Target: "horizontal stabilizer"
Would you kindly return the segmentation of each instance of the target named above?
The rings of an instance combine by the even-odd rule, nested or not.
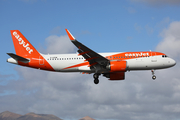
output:
[[[28,63],[30,60],[17,55],[12,53],[7,53],[7,54],[17,61],[22,61],[20,62]]]

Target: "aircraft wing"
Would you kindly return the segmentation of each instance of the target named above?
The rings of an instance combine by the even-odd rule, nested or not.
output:
[[[90,63],[89,67],[94,68],[97,73],[106,70],[106,67],[109,62],[109,60],[97,53],[92,50],[81,43],[75,39],[73,35],[66,29],[65,29],[69,37],[72,42],[78,49],[79,56],[80,55],[82,55],[86,60],[87,61]]]

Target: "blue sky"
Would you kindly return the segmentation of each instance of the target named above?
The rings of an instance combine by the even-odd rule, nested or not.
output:
[[[7,63],[6,59],[10,57],[6,53],[11,52],[15,53],[13,44],[10,33],[10,30],[19,29],[34,46],[38,50],[43,53],[64,53],[76,52],[74,47],[72,50],[73,44],[69,42],[64,48],[64,45],[68,39],[64,39],[61,41],[57,41],[52,39],[52,36],[56,36],[57,40],[63,37],[61,36],[67,37],[65,30],[65,28],[69,29],[72,34],[81,42],[90,48],[97,52],[147,51],[152,50],[157,50],[161,52],[166,52],[177,60],[180,58],[171,53],[173,52],[179,54],[178,49],[174,49],[166,44],[167,33],[171,33],[171,27],[174,31],[174,26],[178,26],[174,23],[180,21],[180,2],[173,0],[161,0],[157,1],[153,0],[126,0],[122,1],[116,0],[93,0],[89,1],[81,0],[76,1],[72,0],[29,0],[0,0],[0,24],[1,42],[0,46],[1,50],[0,53],[1,57],[0,62],[0,84],[2,87],[0,97],[6,97],[13,99],[16,95],[22,97],[26,93],[26,95],[32,95],[34,100],[40,100],[42,99],[35,96],[40,94],[45,89],[41,87],[39,82],[39,86],[24,88],[17,89],[12,83],[15,81],[22,84],[32,84],[26,76],[32,76],[31,71],[33,73],[40,72],[27,68],[23,68]],[[35,104],[31,103],[32,107],[25,105],[28,109],[22,108],[17,110],[16,107],[12,108],[5,106],[6,109],[0,109],[0,112],[7,110],[12,111],[17,111],[23,115],[23,111],[28,112],[47,113],[49,112],[63,118],[69,117],[71,118],[79,118],[84,117],[85,113],[81,116],[79,112],[73,113],[70,117],[67,113],[59,114],[53,111],[48,110],[44,111],[40,111],[44,107],[36,107],[41,105],[41,102]],[[123,118],[123,116],[114,115],[115,117],[106,115],[99,117],[91,112],[92,117],[102,119],[116,119]],[[100,91],[105,89],[105,87],[95,88],[90,85],[90,91],[100,90]],[[53,51],[51,48],[55,46],[48,46],[53,41],[54,41],[56,45],[57,50]],[[75,81],[86,78],[84,76],[73,74],[73,76],[77,76]],[[130,75],[129,80],[131,77],[140,78],[141,73]],[[87,78],[89,82],[82,84],[87,87],[91,83],[91,76]],[[86,101],[82,109],[89,105]],[[71,86],[65,84],[69,89],[73,86],[74,81]],[[107,112],[114,112],[113,107]],[[52,74],[58,77],[57,73],[47,73]],[[34,75],[35,79],[42,76]],[[168,51],[163,46],[169,47]],[[128,95],[133,92],[128,90]],[[67,106],[67,111],[72,108]],[[43,71],[38,74],[46,74]],[[78,87],[77,81],[74,86]],[[103,84],[107,87],[108,82]],[[50,102],[48,97],[45,101]],[[140,112],[138,116],[143,116]],[[129,120],[134,118],[125,118]],[[179,45],[179,42],[178,42],[174,44]],[[178,75],[175,79],[179,79]],[[94,100],[97,102],[99,98]],[[59,98],[55,98],[58,102]],[[63,100],[61,104],[65,104]],[[85,110],[93,110],[89,108]],[[160,116],[164,116],[163,112]],[[126,88],[125,89],[129,88],[128,84]],[[11,86],[15,89],[10,89]],[[12,105],[13,102],[9,101]],[[58,108],[54,109],[58,111]],[[44,84],[43,81],[39,80]],[[51,81],[45,80],[47,82]],[[65,90],[66,92],[70,90]],[[103,113],[106,114],[107,111]],[[57,45],[58,42],[59,48]],[[172,41],[172,45],[174,45]],[[78,90],[74,93],[78,92]]]

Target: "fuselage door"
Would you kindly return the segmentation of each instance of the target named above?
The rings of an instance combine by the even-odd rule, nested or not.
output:
[[[151,52],[151,62],[157,62],[157,57],[155,52]]]
[[[39,56],[39,65],[44,65],[44,58],[41,56]]]

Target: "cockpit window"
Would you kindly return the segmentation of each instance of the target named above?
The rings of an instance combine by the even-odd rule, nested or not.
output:
[[[166,55],[162,55],[162,57],[169,57]]]

